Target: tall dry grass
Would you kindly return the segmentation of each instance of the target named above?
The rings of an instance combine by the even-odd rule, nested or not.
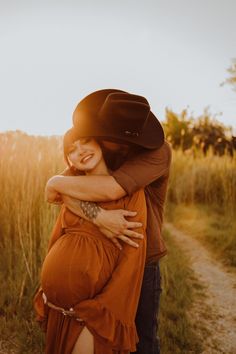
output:
[[[226,211],[229,213],[235,213],[236,209],[236,153],[233,158],[229,156],[218,157],[210,153],[205,157],[201,155],[197,157],[185,154],[181,151],[174,151],[169,188],[169,201],[178,204],[183,203],[188,204],[194,204],[198,203],[211,206],[217,208],[223,212]]]
[[[57,213],[57,208],[49,206],[44,200],[44,190],[47,179],[63,169],[61,138],[54,137],[34,137],[18,132],[11,132],[0,135],[0,198],[1,202],[0,215],[0,282],[1,286],[0,299],[0,313],[7,322],[0,325],[0,332],[4,335],[5,328],[9,326],[9,328],[20,325],[26,337],[28,332],[32,331],[32,327],[28,325],[28,321],[31,317],[32,299],[33,294],[38,285],[38,278],[40,266],[46,250],[48,237]],[[17,343],[20,338],[16,338]]]

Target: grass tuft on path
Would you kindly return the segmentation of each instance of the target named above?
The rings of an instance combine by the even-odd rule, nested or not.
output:
[[[173,236],[166,231],[164,231],[164,236],[168,249],[168,255],[161,261],[162,289],[160,312],[159,322],[160,324],[159,334],[161,343],[161,352],[165,354],[182,354],[193,353],[197,354],[202,352],[201,341],[194,330],[191,323],[188,313],[191,309],[193,303],[198,293],[201,294],[202,288],[198,283],[190,266],[189,260],[176,243]]]

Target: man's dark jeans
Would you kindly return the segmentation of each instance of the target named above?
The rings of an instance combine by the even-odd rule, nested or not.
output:
[[[157,321],[159,307],[159,303],[161,291],[161,278],[160,274],[159,263],[151,264],[145,267],[144,275],[138,309],[136,317],[136,322],[137,330],[139,338],[139,342],[137,348],[136,354],[159,354],[160,350],[159,339],[157,335],[158,325],[158,319]]]

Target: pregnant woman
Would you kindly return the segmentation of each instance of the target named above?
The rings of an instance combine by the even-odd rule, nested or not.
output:
[[[99,202],[98,205],[105,209],[122,209],[133,210],[138,212],[136,217],[132,217],[132,221],[139,222],[141,226],[136,231],[144,235],[144,239],[139,242],[138,249],[123,243],[122,250],[118,249],[93,223],[79,217],[70,210],[63,204],[58,218],[52,233],[48,251],[41,270],[41,287],[34,298],[34,306],[37,314],[37,318],[46,332],[46,354],[127,354],[136,350],[136,344],[138,340],[135,324],[135,318],[140,292],[145,262],[146,240],[146,205],[144,192],[142,188],[131,196],[126,196],[117,201],[107,202]],[[81,137],[73,127],[64,135],[64,152],[73,174],[81,172],[87,175],[109,175],[109,162],[105,160],[100,142],[91,137]]]

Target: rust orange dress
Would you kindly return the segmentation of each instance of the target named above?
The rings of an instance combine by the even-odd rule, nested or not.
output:
[[[77,216],[63,206],[54,227],[49,245],[49,250],[43,264],[41,274],[41,286],[34,298],[34,307],[39,321],[46,332],[46,354],[70,354],[82,330],[85,325],[94,336],[94,354],[126,354],[136,350],[136,344],[138,340],[135,324],[135,318],[141,287],[146,255],[146,220],[147,216],[144,190],[142,189],[130,196],[126,196],[117,201],[98,203],[103,209],[125,209],[139,212],[131,221],[141,221],[144,226],[136,231],[144,234],[144,240],[139,241],[139,248],[135,248],[123,243],[122,251],[118,249],[110,240],[103,235],[95,225]],[[80,322],[74,317],[64,316],[62,312],[48,306],[43,300],[42,294],[45,293],[48,301],[58,307],[68,310],[72,307],[76,314],[84,322]]]

